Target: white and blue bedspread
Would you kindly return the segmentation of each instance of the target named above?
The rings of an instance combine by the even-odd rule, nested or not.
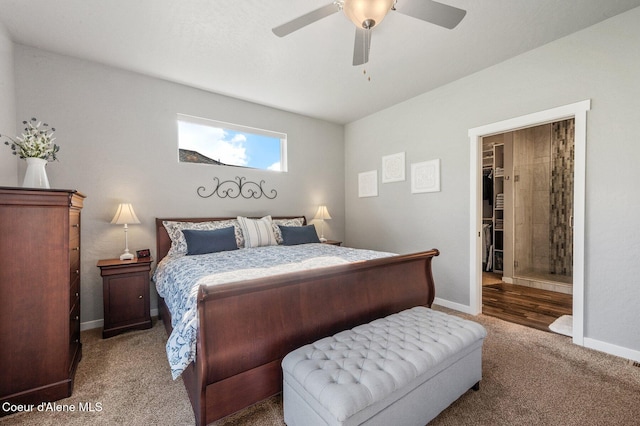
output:
[[[195,358],[198,321],[197,312],[197,293],[200,285],[214,285],[279,274],[389,256],[395,255],[390,253],[334,246],[327,244],[304,244],[293,246],[272,246],[242,249],[202,255],[165,257],[158,265],[153,276],[158,293],[165,301],[171,313],[173,330],[166,344],[167,357],[175,380]]]

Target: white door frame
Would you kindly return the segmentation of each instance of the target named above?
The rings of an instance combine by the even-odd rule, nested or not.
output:
[[[481,232],[482,226],[482,137],[572,118],[575,119],[574,211],[573,266],[573,343],[583,346],[584,342],[584,253],[585,208],[586,142],[586,126],[587,112],[591,106],[590,99],[575,103],[470,129],[468,133],[471,147],[470,158],[470,228],[471,232],[470,245],[470,313],[476,315],[482,312]]]

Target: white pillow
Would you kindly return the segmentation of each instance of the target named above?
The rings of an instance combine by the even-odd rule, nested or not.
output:
[[[248,248],[264,246],[277,245],[276,238],[273,231],[271,215],[258,219],[250,219],[242,216],[238,216],[237,219],[244,238],[244,247]]]

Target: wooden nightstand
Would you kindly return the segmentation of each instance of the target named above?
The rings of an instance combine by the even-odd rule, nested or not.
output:
[[[154,259],[150,258],[128,260],[110,259],[101,260],[96,264],[100,268],[103,279],[103,289],[104,319],[103,338],[111,337],[124,331],[135,329],[147,329],[152,327],[149,296],[151,263]]]
[[[322,243],[327,244],[333,245],[340,246],[341,246],[342,242],[341,241],[331,240],[327,240]]]

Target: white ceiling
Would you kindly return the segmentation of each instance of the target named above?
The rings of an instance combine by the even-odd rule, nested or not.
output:
[[[338,123],[350,122],[510,58],[640,5],[639,0],[439,0],[444,3],[467,10],[467,15],[457,28],[448,30],[392,11],[373,32],[369,64],[352,67],[354,25],[340,12],[282,38],[276,37],[270,29],[332,1],[324,0],[0,0],[0,17],[15,42],[66,55],[83,58],[230,96]]]

